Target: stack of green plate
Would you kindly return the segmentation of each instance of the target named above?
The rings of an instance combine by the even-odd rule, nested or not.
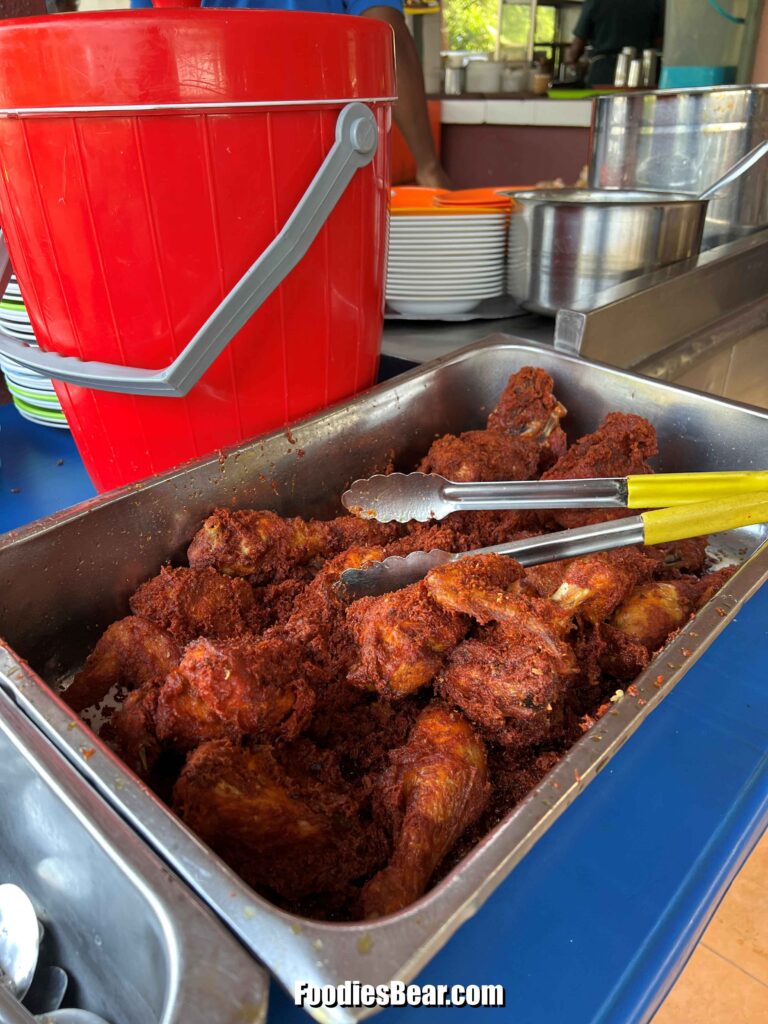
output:
[[[17,411],[26,419],[42,425],[68,429],[68,425],[50,379],[21,367],[9,359],[0,357],[0,367]],[[12,276],[0,303],[0,330],[31,345],[35,345],[35,336],[16,279]]]

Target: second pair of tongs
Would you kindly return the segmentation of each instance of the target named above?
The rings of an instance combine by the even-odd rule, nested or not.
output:
[[[340,585],[348,597],[378,596],[419,581],[431,570],[441,565],[475,555],[497,554],[512,557],[525,567],[636,544],[655,545],[760,523],[768,522],[768,492],[653,510],[640,515],[532,537],[461,553],[452,553],[441,550],[417,551],[405,556],[390,556],[381,561],[372,561],[360,569],[347,569],[340,574]]]
[[[454,511],[575,508],[661,508],[707,501],[722,497],[768,492],[768,471],[670,473],[582,479],[455,483],[437,474],[409,473],[393,473],[356,481],[342,496],[342,503],[353,515],[382,522],[399,522],[440,520]]]

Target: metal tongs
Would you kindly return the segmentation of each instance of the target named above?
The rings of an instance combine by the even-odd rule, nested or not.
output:
[[[451,513],[461,511],[573,508],[660,508],[759,492],[768,492],[768,471],[744,471],[638,475],[605,478],[458,483],[450,481],[439,475],[418,473],[379,475],[356,481],[342,496],[342,504],[353,514],[361,518],[402,522],[439,520]]]
[[[372,561],[360,569],[348,569],[341,573],[340,584],[349,598],[381,595],[417,582],[438,566],[475,555],[495,554],[513,557],[524,567],[636,544],[655,545],[768,521],[768,488],[762,493],[732,495],[725,498],[658,509],[615,521],[599,523],[460,553],[452,553],[440,550],[417,551],[405,556],[391,556],[381,561]]]

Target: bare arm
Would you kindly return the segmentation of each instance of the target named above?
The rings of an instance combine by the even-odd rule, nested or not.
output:
[[[566,59],[566,63],[573,65],[577,63],[586,48],[586,40],[576,37],[575,36],[567,52]]]
[[[394,108],[394,117],[416,161],[416,180],[419,185],[434,187],[449,187],[449,181],[439,161],[430,129],[422,71],[415,45],[402,13],[394,8],[379,6],[367,8],[363,15],[385,22],[391,26],[395,35],[395,43],[398,98]]]

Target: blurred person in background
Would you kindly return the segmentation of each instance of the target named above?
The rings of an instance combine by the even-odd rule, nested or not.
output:
[[[613,85],[617,58],[623,47],[634,46],[639,56],[644,49],[661,49],[663,41],[665,10],[665,0],[585,0],[574,33],[574,38],[565,58],[569,64],[576,65],[589,44],[593,49],[586,81],[589,86]]]
[[[438,157],[430,127],[422,68],[413,38],[405,22],[402,0],[203,0],[202,6],[222,8],[232,7],[256,9],[286,10],[357,15],[375,19],[389,24],[394,31],[398,96],[394,109],[394,118],[410,149],[416,164],[416,183],[421,186],[446,188],[451,186]],[[152,6],[151,0],[130,0],[133,8],[147,8]]]

